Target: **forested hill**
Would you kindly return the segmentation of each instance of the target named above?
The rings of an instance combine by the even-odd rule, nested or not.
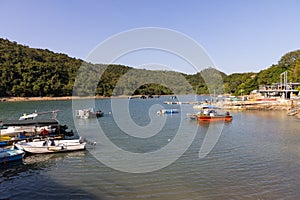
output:
[[[0,95],[3,96],[58,96],[71,95],[76,74],[78,69],[82,62],[82,60],[71,58],[64,54],[55,53],[48,50],[30,48],[4,39],[0,39],[0,69],[1,73],[0,86]]]
[[[152,71],[140,69],[135,69],[130,67],[118,65],[109,65],[106,69],[106,66],[100,64],[96,65],[87,63],[82,60],[70,57],[65,54],[57,53],[48,50],[31,48],[5,39],[0,39],[0,97],[20,96],[21,97],[44,96],[71,96],[76,77],[77,77],[75,95],[101,95],[105,96],[118,95],[146,94],[166,94],[179,93],[183,94],[196,92],[199,94],[204,94],[209,93],[207,85],[219,92],[235,94],[246,94],[257,88],[260,84],[270,84],[279,81],[280,72],[289,71],[289,81],[300,82],[300,51],[290,52],[283,56],[277,64],[270,67],[257,73],[239,73],[227,75],[212,68],[208,68],[194,75],[187,75],[176,72],[164,71]],[[214,78],[217,74],[221,76],[224,83],[218,82],[210,82],[209,78],[204,80],[200,74]],[[78,71],[81,66],[85,66],[88,72],[77,78]],[[220,90],[222,84],[225,90]],[[97,76],[102,73],[101,79]]]

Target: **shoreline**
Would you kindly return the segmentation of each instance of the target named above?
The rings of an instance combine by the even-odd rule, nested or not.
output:
[[[270,110],[277,111],[283,110],[285,111],[289,111],[293,109],[298,108],[300,107],[300,102],[299,100],[289,99],[283,99],[285,100],[277,99],[279,100],[271,101],[242,101],[226,102],[224,103],[223,108],[224,108],[228,110],[257,110],[272,111]]]
[[[95,98],[99,99],[110,98],[108,97],[83,97],[69,96],[66,96],[62,97],[6,97],[0,98],[0,102],[17,102],[34,101],[54,101],[65,100],[82,99],[90,99]]]
[[[0,103],[3,102],[17,102],[34,101],[54,101],[65,100],[90,99],[102,99],[119,98],[127,98],[131,97],[136,98],[138,98],[142,95],[130,96],[123,95],[121,96],[113,96],[109,97],[103,96],[87,96],[83,97],[77,96],[72,96],[54,97],[1,97],[0,99]]]
[[[300,106],[300,101],[298,100],[294,100],[286,99],[288,100],[264,101],[257,102],[253,101],[236,101],[224,102],[223,106],[222,107],[227,110],[286,110],[286,111],[290,110],[294,108],[299,108]],[[120,95],[122,96],[113,96],[109,97],[103,96],[87,96],[83,97],[77,96],[52,97],[4,97],[0,98],[0,103],[3,102],[20,102],[41,101],[50,101],[71,100],[77,100],[96,99],[100,99],[121,98],[139,98],[142,96],[140,95],[130,96],[124,95]],[[162,95],[165,96],[170,96],[168,95]]]

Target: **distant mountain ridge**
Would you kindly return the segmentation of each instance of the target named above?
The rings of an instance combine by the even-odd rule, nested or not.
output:
[[[285,71],[288,71],[289,76],[289,81],[296,82],[300,82],[300,50],[290,52],[281,57],[277,64],[272,66],[257,73],[236,73],[228,75],[213,68],[207,68],[196,74],[190,75],[177,72],[165,71],[154,71],[139,69],[121,65],[116,65],[112,64],[108,66],[101,64],[95,64],[87,63],[80,59],[72,58],[65,54],[52,52],[46,49],[37,49],[22,45],[0,38],[0,70],[1,74],[0,85],[0,97],[12,97],[61,96],[71,96],[71,94],[84,96],[89,95],[99,95],[104,96],[141,94],[145,95],[181,94],[188,94],[192,93],[203,94],[211,93],[212,87],[217,93],[229,93],[237,95],[241,93],[245,94],[249,93],[260,85],[279,82],[280,74]],[[93,72],[78,77],[78,71],[81,66],[85,66]],[[97,74],[99,69],[103,73],[100,80]],[[216,78],[221,77],[221,81],[212,81],[212,77]],[[152,79],[148,77],[156,77]]]

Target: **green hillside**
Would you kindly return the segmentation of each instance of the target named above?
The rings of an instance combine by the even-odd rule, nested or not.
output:
[[[300,50],[287,53],[279,60],[277,64],[270,67],[257,73],[236,73],[228,75],[212,68],[208,68],[194,75],[189,75],[176,72],[166,71],[153,71],[129,67],[120,65],[108,65],[87,63],[82,60],[70,57],[65,54],[57,53],[47,50],[31,48],[5,39],[0,39],[0,97],[10,97],[14,96],[21,97],[46,96],[71,96],[73,93],[73,86],[75,86],[74,95],[79,95],[83,96],[96,94],[101,96],[122,95],[142,94],[146,95],[153,94],[190,94],[192,93],[205,94],[213,92],[212,89],[217,93],[248,94],[262,84],[271,84],[279,81],[280,74],[287,70],[289,73],[289,81],[300,82]],[[79,68],[84,72],[79,73]]]

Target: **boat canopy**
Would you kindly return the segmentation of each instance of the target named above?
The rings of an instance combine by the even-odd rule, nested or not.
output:
[[[60,123],[55,119],[33,119],[31,120],[5,120],[1,121],[1,126],[29,126],[33,125],[42,126],[53,125],[57,125]]]

